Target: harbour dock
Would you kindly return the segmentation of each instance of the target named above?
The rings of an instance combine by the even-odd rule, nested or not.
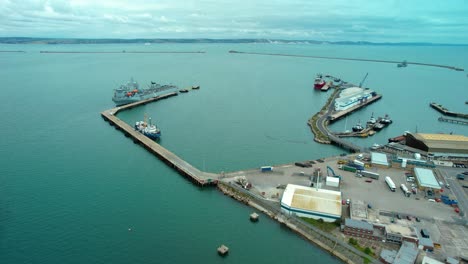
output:
[[[450,111],[441,105],[431,101],[430,106],[433,108],[443,114],[449,116],[457,117],[462,118],[468,119],[468,114],[454,112]]]
[[[125,136],[133,139],[134,143],[139,144],[168,165],[193,182],[200,186],[213,186],[217,184],[218,180],[218,175],[213,173],[203,172],[199,170],[187,162],[149,138],[138,132],[134,128],[118,118],[116,113],[123,111],[142,105],[152,102],[168,98],[173,96],[177,96],[178,92],[173,92],[126,105],[117,107],[101,112],[102,118],[118,130],[123,132]]]

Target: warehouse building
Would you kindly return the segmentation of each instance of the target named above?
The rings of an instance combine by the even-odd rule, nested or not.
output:
[[[387,155],[383,153],[371,152],[371,162],[373,167],[384,167],[388,168],[390,165],[387,158]]]
[[[432,170],[431,169],[419,168],[414,168],[414,171],[419,187],[424,190],[432,189],[435,190],[440,190],[441,188]]]
[[[281,201],[281,210],[288,214],[295,214],[301,217],[305,217],[317,219],[322,219],[327,222],[332,222],[341,218],[342,209],[341,206],[341,192],[322,189],[317,189],[298,185],[288,184],[285,189]]]
[[[468,157],[468,137],[462,135],[440,134],[430,134],[416,133],[414,134],[408,133],[406,137],[406,145],[430,153],[436,157]]]

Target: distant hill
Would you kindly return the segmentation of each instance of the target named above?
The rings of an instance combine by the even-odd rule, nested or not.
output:
[[[379,43],[363,41],[327,41],[305,40],[294,40],[272,39],[211,39],[207,38],[185,39],[145,39],[141,38],[133,39],[115,39],[111,38],[97,39],[71,38],[41,38],[19,37],[0,37],[0,43],[7,44],[108,44],[131,43],[151,43],[155,44],[162,43],[236,43],[240,44],[245,43],[261,43],[284,44],[320,44],[343,45],[369,45],[392,46],[466,46],[467,44],[440,44],[436,43],[410,42],[389,42]]]

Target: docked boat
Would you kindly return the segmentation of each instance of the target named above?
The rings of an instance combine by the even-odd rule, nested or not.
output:
[[[385,124],[391,124],[393,122],[388,115],[387,113],[382,119],[380,122],[380,123]]]
[[[372,125],[376,124],[376,119],[374,117],[373,112],[371,116],[371,117],[367,123]]]
[[[371,148],[372,150],[376,150],[382,147],[378,144],[376,143],[374,143]]]
[[[328,91],[330,87],[330,84],[327,84],[327,83],[319,90],[324,91]]]
[[[177,87],[173,85],[162,85],[152,81],[148,89],[141,89],[136,81],[135,82],[132,77],[130,81],[122,85],[118,88],[114,90],[114,94],[112,98],[116,105],[117,106],[125,105],[158,96],[162,92],[167,90],[176,89]]]
[[[341,80],[340,78],[334,78],[334,82],[338,83],[342,81]]]
[[[145,116],[144,121],[140,121],[136,122],[134,127],[135,129],[136,130],[149,138],[154,140],[159,139],[161,135],[161,131],[160,130],[156,125],[152,124],[151,116],[149,119],[149,122],[147,122],[147,118],[145,114]]]
[[[189,91],[186,89],[182,89],[178,91],[181,93],[186,93]]]
[[[385,125],[379,122],[377,123],[373,126],[373,130],[378,131],[385,127]]]
[[[352,127],[353,132],[361,132],[364,128],[361,124],[360,120],[356,125]]]
[[[198,85],[196,86],[192,86],[192,89],[199,89],[201,87]]]
[[[317,89],[322,89],[326,84],[326,83],[321,77],[317,77],[315,80],[314,84],[314,88]]]

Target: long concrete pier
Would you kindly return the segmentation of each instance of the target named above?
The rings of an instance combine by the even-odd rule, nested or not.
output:
[[[402,61],[382,60],[356,58],[333,57],[325,56],[298,55],[290,54],[270,53],[248,52],[244,52],[231,50],[229,53],[247,54],[256,55],[280,56],[295,57],[315,58],[320,59],[341,60],[356,61],[372,62],[383,63],[387,63],[398,64]],[[464,69],[458,67],[446,65],[432,64],[428,63],[412,62],[406,62],[407,65],[411,64],[415,65],[435,67],[444,68],[452,70],[460,71],[464,71]]]
[[[176,91],[137,102],[103,111],[101,114],[104,120],[108,122],[118,130],[122,131],[126,137],[132,138],[135,143],[139,144],[163,161],[168,165],[178,171],[182,175],[186,177],[193,182],[200,186],[211,186],[217,184],[219,176],[213,173],[203,172],[199,170],[187,162],[149,138],[145,136],[123,121],[119,119],[116,115],[119,112],[152,102],[178,95]]]
[[[447,118],[439,117],[438,120],[444,122],[453,123],[457,124],[468,125],[468,121],[459,120],[455,119],[451,119]]]

